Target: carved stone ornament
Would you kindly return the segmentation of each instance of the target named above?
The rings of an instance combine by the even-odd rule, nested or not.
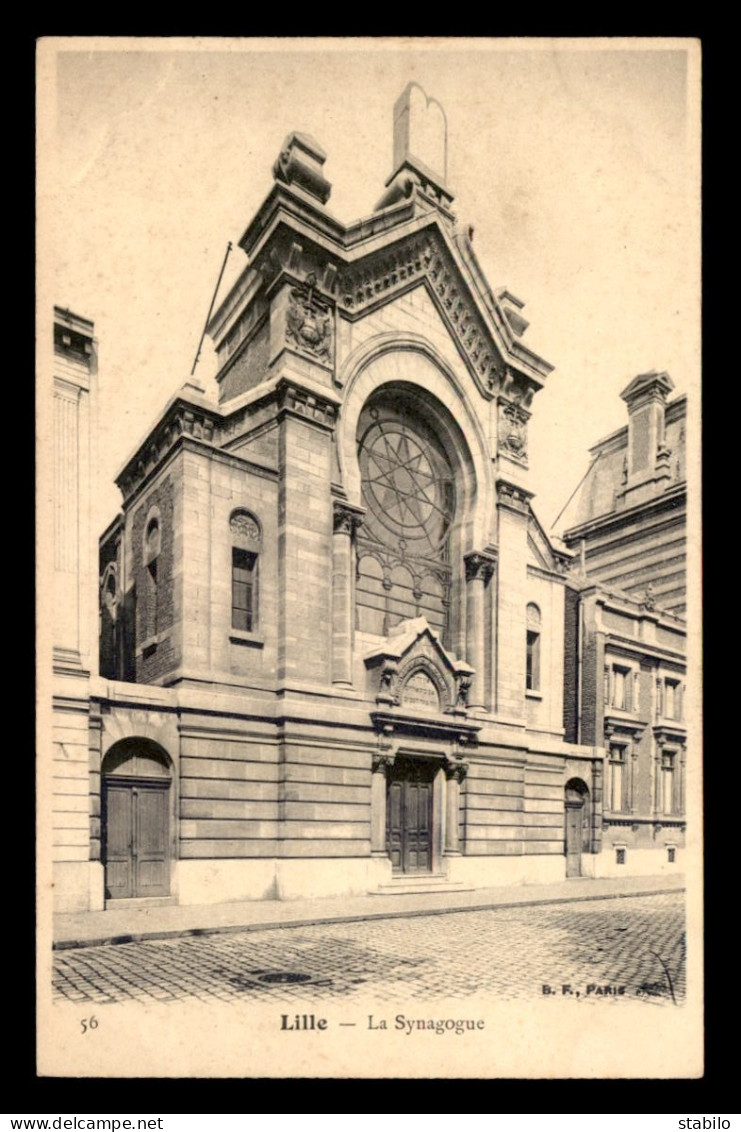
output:
[[[241,512],[233,515],[230,521],[230,528],[233,534],[237,534],[250,541],[259,543],[261,539],[261,534],[259,526],[254,518],[247,513]]]
[[[291,289],[289,296],[289,305],[287,314],[286,333],[288,342],[310,355],[327,362],[331,362],[333,345],[331,311],[328,305],[320,300],[315,294],[316,280],[315,275],[311,274],[307,277],[305,286]]]
[[[395,705],[399,703],[399,697],[397,691],[398,664],[394,661],[390,659],[386,659],[380,672],[378,692],[376,698],[377,702]]]
[[[457,696],[457,706],[463,709],[467,709],[468,705],[468,699],[473,679],[472,675],[467,673],[460,673],[457,677],[456,698]]]
[[[493,575],[495,564],[491,558],[483,554],[477,553],[472,553],[465,556],[465,572],[467,581],[480,580],[488,582]]]
[[[461,347],[469,361],[482,392],[489,397],[495,396],[503,387],[510,400],[520,397],[524,408],[528,407],[541,382],[509,369],[499,351],[491,341],[490,333],[465,288],[461,287],[449,256],[438,240],[418,235],[344,270],[338,277],[338,300],[347,311],[357,312],[415,281],[427,280],[438,304],[449,321]],[[544,376],[552,367],[546,366]]]
[[[349,534],[352,538],[363,522],[363,514],[358,510],[347,506],[343,504],[335,503],[333,513],[333,529],[335,533],[342,533]]]
[[[460,784],[468,773],[469,764],[463,760],[447,760],[445,766],[445,771],[447,779],[456,779]]]
[[[372,769],[374,773],[379,772],[385,772],[393,767],[395,759],[395,755],[386,751],[378,751],[373,753],[372,760]]]
[[[527,455],[527,422],[529,418],[529,414],[515,404],[499,401],[498,437],[500,450],[505,452],[519,459],[525,459]]]
[[[644,592],[644,596],[642,602],[640,602],[640,608],[650,612],[655,610],[655,598],[652,583],[649,582]]]

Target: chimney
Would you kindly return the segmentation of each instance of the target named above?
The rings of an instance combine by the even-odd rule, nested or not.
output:
[[[628,407],[627,481],[621,493],[625,505],[633,505],[642,502],[664,490],[670,480],[669,451],[665,445],[665,412],[667,395],[674,389],[673,383],[666,372],[651,371],[634,378],[621,394]]]

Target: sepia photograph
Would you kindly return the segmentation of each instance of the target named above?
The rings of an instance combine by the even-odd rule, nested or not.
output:
[[[39,40],[37,62],[37,786],[38,1074],[49,1077],[698,1078],[703,1072],[700,564],[700,42],[690,39],[48,38]]]

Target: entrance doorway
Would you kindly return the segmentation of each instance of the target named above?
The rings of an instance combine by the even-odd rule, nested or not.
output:
[[[588,802],[589,792],[585,783],[579,779],[570,779],[565,788],[565,841],[566,877],[578,877],[582,875],[582,851],[589,848],[589,823]]]
[[[392,872],[397,873],[424,873],[432,871],[433,855],[433,781],[438,764],[425,760],[398,756],[388,773],[387,782],[387,851],[392,863]]]
[[[168,896],[170,892],[170,782],[169,767],[163,755],[152,744],[124,742],[112,749],[103,764],[102,817],[102,846],[105,871],[105,893],[107,899],[139,898]]]

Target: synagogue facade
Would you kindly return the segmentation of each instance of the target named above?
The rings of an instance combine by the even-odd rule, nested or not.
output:
[[[571,632],[576,610],[593,627],[617,616],[577,577],[580,551],[550,540],[533,511],[528,465],[528,422],[552,367],[526,345],[522,302],[506,290],[492,291],[456,215],[447,182],[443,110],[411,83],[395,106],[393,170],[373,214],[346,226],[329,212],[324,152],[309,135],[287,137],[274,167],[272,188],[239,242],[247,264],[207,327],[218,355],[218,399],[211,400],[193,378],[176,392],[117,478],[123,509],[99,541],[100,659],[80,714],[88,749],[66,773],[80,802],[77,870],[57,869],[57,908],[87,910],[157,899],[190,904],[232,900],[440,890],[545,881],[602,874],[605,721],[584,700]],[[657,639],[674,625],[643,610],[633,619]]]

